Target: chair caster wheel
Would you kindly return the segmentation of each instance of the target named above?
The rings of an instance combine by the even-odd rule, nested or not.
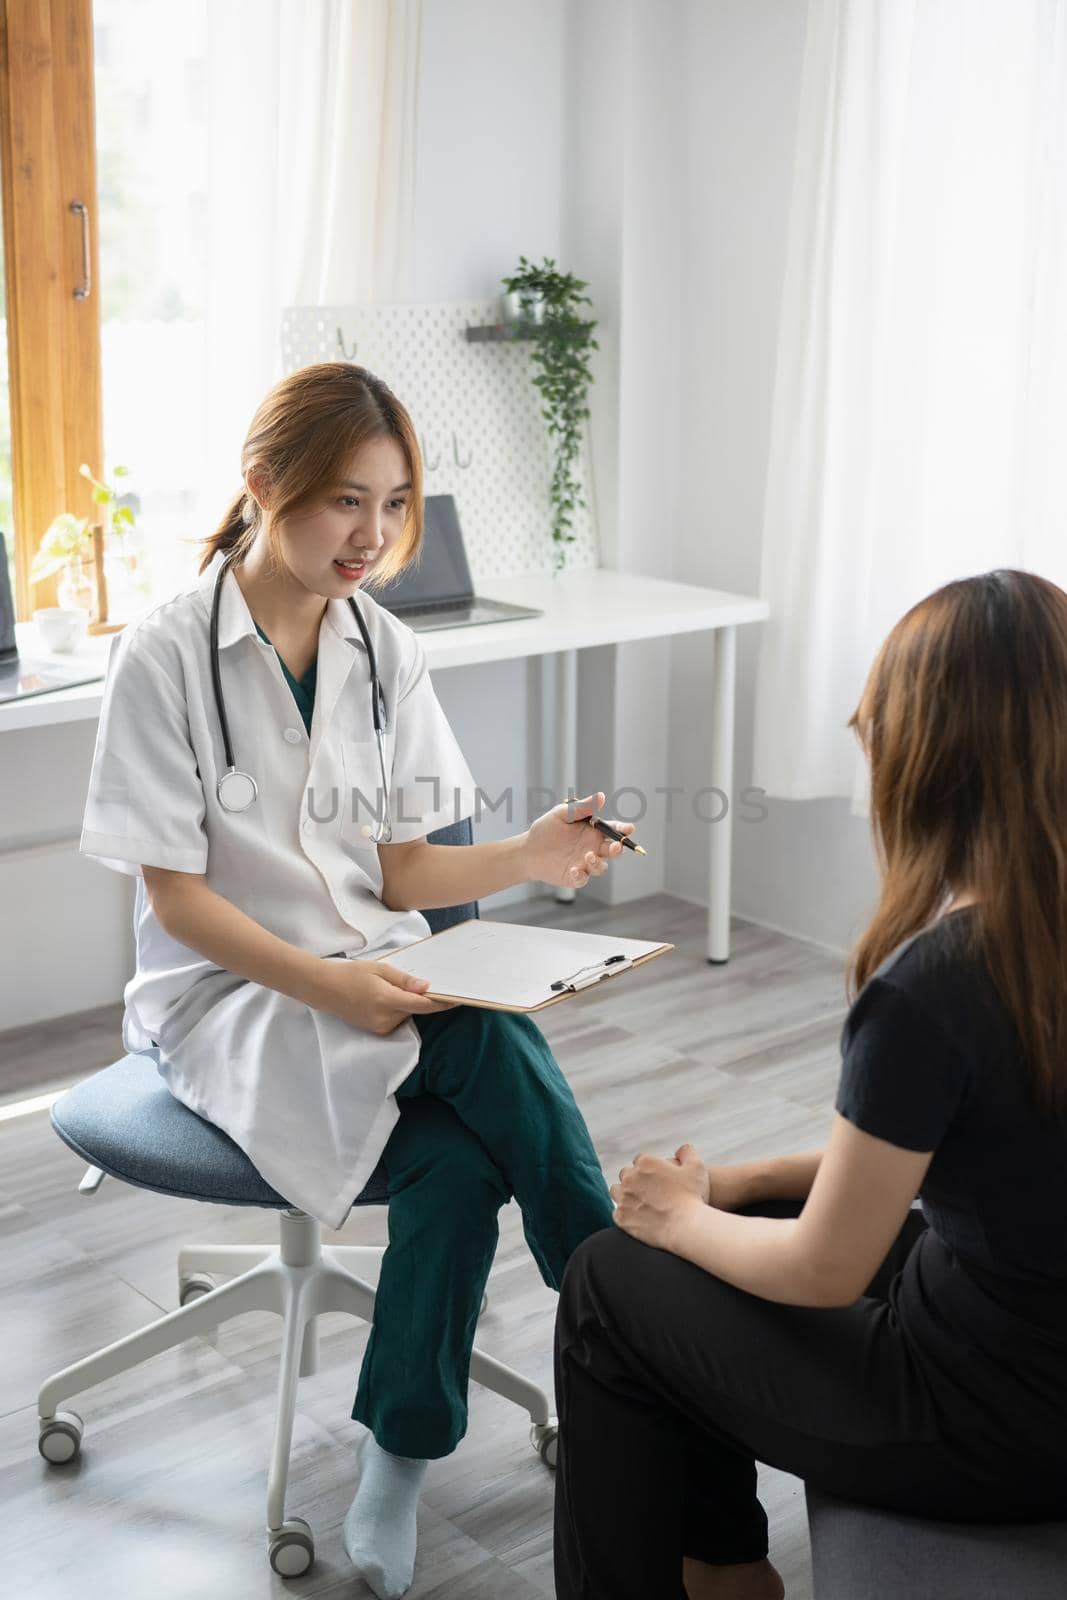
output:
[[[558,1420],[553,1418],[546,1424],[533,1424],[530,1429],[530,1438],[531,1444],[547,1467],[554,1470],[557,1462]]]
[[[203,1273],[194,1273],[179,1279],[179,1305],[184,1306],[214,1290],[216,1285],[212,1278]]]
[[[310,1526],[303,1518],[290,1518],[276,1531],[269,1534],[269,1561],[271,1568],[283,1578],[299,1577],[307,1573],[313,1564],[315,1556],[313,1535]]]
[[[79,1415],[69,1411],[57,1411],[53,1417],[41,1423],[38,1444],[40,1455],[51,1464],[64,1464],[74,1460],[80,1452],[84,1424]]]

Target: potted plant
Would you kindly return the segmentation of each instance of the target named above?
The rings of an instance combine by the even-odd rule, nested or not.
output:
[[[139,597],[148,596],[149,578],[142,558],[143,550],[140,530],[135,527],[135,509],[139,504],[136,496],[122,492],[114,484],[96,479],[84,463],[78,470],[93,485],[93,500],[100,509],[103,552],[109,557],[107,587],[113,599],[118,591],[120,615],[123,602],[136,604]],[[114,466],[111,475],[114,480],[121,480],[130,476],[126,466]]]
[[[93,519],[63,512],[52,520],[30,567],[30,582],[37,583],[59,571],[61,576],[56,590],[60,607],[94,610],[97,597],[97,585],[93,575],[94,552]],[[133,508],[124,502],[116,486],[96,479],[86,463],[78,471],[93,485],[93,501],[102,509],[98,525],[102,527],[104,548],[111,542],[117,543],[119,556],[128,574],[137,585],[137,552]],[[111,475],[116,479],[126,478],[129,469],[117,465]]]
[[[31,584],[35,584],[57,572],[61,573],[57,589],[58,605],[66,609],[79,608],[91,611],[95,601],[95,587],[89,568],[92,561],[93,543],[89,518],[76,518],[73,514],[65,512],[55,517],[50,524],[32,561],[29,575]]]
[[[552,536],[556,549],[556,571],[564,566],[566,545],[575,541],[572,529],[574,509],[587,504],[581,494],[577,471],[584,419],[591,415],[585,401],[591,380],[590,353],[600,347],[592,335],[597,323],[579,316],[578,306],[593,303],[582,291],[589,285],[570,274],[561,273],[552,259],[546,257],[539,267],[520,255],[518,271],[501,280],[505,288],[528,313],[527,320],[536,324],[536,339],[531,358],[536,370],[533,382],[541,391],[542,413],[555,450],[550,494],[552,509]],[[532,312],[539,304],[542,309],[537,317]]]

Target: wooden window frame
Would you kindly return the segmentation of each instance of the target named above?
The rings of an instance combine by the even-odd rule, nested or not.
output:
[[[103,453],[98,224],[92,0],[0,0],[0,180],[2,191],[13,483],[16,617],[27,621],[35,607],[55,604],[56,576],[30,587],[29,564],[51,519],[64,510],[83,517],[93,511],[92,488],[78,472],[83,461],[101,476]],[[89,240],[89,293],[79,298],[74,291],[84,284],[83,219],[70,208],[76,200],[87,208]]]

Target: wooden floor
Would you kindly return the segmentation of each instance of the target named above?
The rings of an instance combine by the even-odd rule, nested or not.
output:
[[[279,1323],[270,1313],[249,1314],[68,1402],[87,1424],[81,1457],[69,1467],[48,1467],[37,1453],[36,1392],[45,1377],[176,1306],[176,1250],[180,1243],[270,1240],[278,1228],[273,1214],[172,1199],[106,1180],[95,1197],[77,1193],[84,1165],[51,1131],[47,1110],[0,1121],[0,1328],[0,1501],[5,1511],[4,1591],[27,1600],[190,1600],[259,1600],[265,1596],[367,1597],[342,1550],[340,1527],[354,1490],[352,1401],[367,1328],[337,1314],[322,1318],[320,1371],[300,1385],[287,1509],[312,1523],[317,1561],[307,1578],[286,1583],[269,1572],[264,1535],[266,1471],[272,1436]],[[624,978],[550,1008],[539,1019],[576,1092],[610,1182],[640,1148],[666,1154],[687,1139],[715,1163],[820,1145],[829,1130],[843,1002],[841,962],[813,946],[737,922],[730,965],[712,968],[704,959],[705,912],[663,895],[613,910],[541,899],[502,912],[502,918],[670,940],[677,950]],[[529,1600],[552,1595],[552,1478],[530,1449],[523,1413],[473,1385],[469,1433],[452,1457],[430,1465],[420,1516],[419,1563],[411,1600]],[[482,1348],[550,1387],[554,1295],[541,1284],[512,1203],[502,1214],[501,1242],[478,1340]],[[84,1076],[121,1055],[118,1007],[0,1036],[0,1095],[11,1102]],[[803,1497],[798,1481],[767,1471],[761,1480],[776,1561],[791,1600],[808,1600],[812,1590]],[[385,1210],[356,1211],[332,1242],[385,1242]]]

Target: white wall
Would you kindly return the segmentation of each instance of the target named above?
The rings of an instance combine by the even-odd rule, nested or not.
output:
[[[76,846],[96,731],[94,721],[0,733],[0,1030],[99,1006],[119,997],[133,959],[131,881],[78,856]]]
[[[538,260],[545,254],[558,258],[560,238],[560,188],[563,171],[564,43],[569,0],[461,0],[424,0],[418,111],[415,240],[412,298],[415,302],[476,297],[500,292],[499,280],[523,255]]]

